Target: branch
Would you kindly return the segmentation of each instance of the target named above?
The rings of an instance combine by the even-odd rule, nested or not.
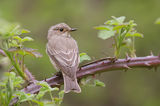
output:
[[[107,58],[102,59],[97,61],[92,62],[81,67],[80,67],[78,72],[77,73],[77,77],[79,80],[87,76],[93,75],[99,73],[111,71],[118,70],[127,70],[133,68],[150,68],[148,69],[154,68],[156,70],[157,68],[160,64],[160,56],[156,56],[150,55],[152,56],[141,57],[131,58],[127,56],[125,59],[120,59],[113,61],[112,61]],[[48,83],[51,87],[54,87],[59,86],[63,84],[63,80],[62,76],[60,76],[54,75],[53,77],[43,80],[44,81]],[[33,83],[34,84],[32,84],[28,86],[21,90],[27,93],[29,93],[34,94],[39,92],[41,86],[37,85]],[[12,103],[15,103],[17,100],[18,99],[14,99]]]

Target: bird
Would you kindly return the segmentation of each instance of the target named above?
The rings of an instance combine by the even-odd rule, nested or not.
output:
[[[78,68],[80,61],[79,51],[77,43],[72,37],[70,33],[77,30],[77,28],[73,28],[69,27],[66,23],[60,23],[50,27],[48,31],[48,35],[47,37],[48,41],[46,47],[46,51],[49,57],[51,62],[56,70],[62,72],[63,77],[64,81],[64,91],[65,93],[69,93],[71,91],[78,93],[82,92],[81,91],[81,89],[77,81],[77,78],[76,73],[78,70]]]

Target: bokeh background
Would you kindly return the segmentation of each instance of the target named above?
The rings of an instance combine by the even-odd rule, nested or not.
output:
[[[51,77],[55,71],[50,62],[48,57],[45,52],[45,48],[47,40],[46,38],[49,27],[60,22],[64,22],[68,24],[72,27],[77,27],[79,31],[72,33],[73,37],[78,41],[79,47],[80,52],[85,52],[94,60],[109,56],[113,56],[112,44],[112,40],[102,40],[97,37],[97,31],[93,27],[104,23],[106,20],[111,19],[110,16],[126,16],[128,21],[132,19],[138,24],[137,29],[140,32],[144,34],[144,39],[136,39],[136,52],[137,56],[148,56],[151,50],[156,56],[160,51],[160,25],[155,25],[154,23],[157,18],[160,17],[160,0],[0,0],[0,17],[5,19],[11,22],[18,22],[25,28],[31,30],[31,35],[35,41],[26,45],[30,47],[39,49],[39,52],[44,56],[38,59],[31,57],[26,57],[25,63],[31,72],[35,75],[36,79],[41,80],[45,78]],[[106,86],[105,88],[99,87],[82,87],[82,93],[80,94],[70,93],[65,95],[64,100],[61,106],[89,106],[87,105],[96,106],[160,106],[160,70],[157,71],[145,69],[133,69],[127,72],[121,71],[115,71],[103,73],[97,76],[97,78],[105,82]]]

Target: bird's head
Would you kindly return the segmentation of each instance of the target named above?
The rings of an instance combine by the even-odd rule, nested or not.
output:
[[[70,28],[67,24],[63,23],[58,23],[60,24],[57,24],[51,27],[48,32],[48,38],[50,38],[50,37],[55,35],[58,36],[63,36],[70,37],[70,32],[75,31],[78,29],[76,28]]]

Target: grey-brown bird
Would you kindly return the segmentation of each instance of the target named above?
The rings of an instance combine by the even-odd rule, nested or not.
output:
[[[53,65],[57,71],[61,71],[63,75],[64,83],[64,92],[67,93],[71,91],[73,91],[77,93],[80,93],[81,91],[81,89],[78,84],[77,81],[76,73],[78,69],[78,67],[80,60],[78,46],[76,41],[71,37],[70,32],[77,30],[74,28],[70,28],[67,24],[63,23],[61,23],[56,25],[55,25],[50,28],[48,32],[48,41],[46,49],[51,61]]]

